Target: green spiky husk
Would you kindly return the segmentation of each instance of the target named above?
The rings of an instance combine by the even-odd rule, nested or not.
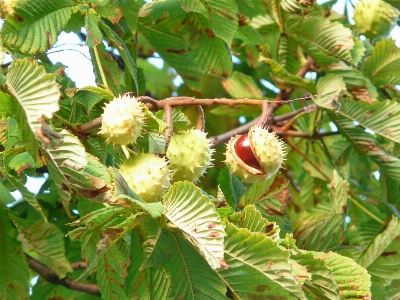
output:
[[[244,181],[251,182],[263,181],[273,176],[278,171],[282,164],[285,154],[282,141],[279,140],[275,133],[271,133],[267,130],[256,126],[252,126],[249,131],[248,137],[252,153],[255,157],[261,167],[259,170],[246,164],[240,157],[240,153],[236,153],[235,144],[241,136],[240,135],[232,137],[227,145],[226,158],[225,163],[229,166],[232,173],[242,178]]]
[[[360,29],[360,33],[366,36],[372,40],[377,40],[386,37],[397,23],[399,16],[399,11],[384,1],[378,0],[363,0],[358,2],[355,8],[353,18],[355,22],[356,27]]]
[[[212,149],[209,141],[206,137],[206,133],[199,130],[189,129],[173,135],[172,137],[166,154],[170,162],[169,167],[173,172],[173,182],[186,180],[191,181],[197,181],[206,171],[211,165],[213,149]]]
[[[130,188],[140,197],[147,202],[154,202],[160,200],[167,190],[170,185],[170,181],[171,177],[166,160],[150,153],[140,153],[127,160],[120,166],[119,171],[127,182]]]
[[[254,174],[250,172],[240,165],[234,157],[228,146],[227,150],[225,154],[226,155],[226,159],[224,162],[229,166],[230,170],[230,172],[234,174],[242,179],[247,182],[258,182],[265,181],[267,177],[265,174]]]
[[[253,152],[265,173],[269,178],[275,174],[281,167],[285,154],[282,141],[278,139],[278,138],[274,132],[271,133],[266,130],[256,126],[252,126],[249,131],[249,138],[251,147]]]
[[[133,97],[127,95],[123,95],[114,99],[114,100],[107,104],[102,115],[102,127],[99,133],[103,134],[107,137],[107,141],[117,145],[121,145],[134,144],[141,133],[145,120],[145,116],[143,104],[139,102]]]

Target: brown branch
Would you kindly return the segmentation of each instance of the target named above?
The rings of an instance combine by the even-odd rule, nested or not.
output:
[[[77,131],[81,133],[89,133],[94,130],[97,129],[101,128],[102,117],[98,117],[98,118],[83,124],[79,124],[77,127]]]
[[[167,104],[164,108],[165,112],[165,121],[168,125],[170,127],[166,129],[165,132],[165,152],[167,152],[168,146],[170,142],[172,136],[173,130],[172,110],[172,107],[168,105]]]
[[[30,268],[36,272],[44,279],[50,283],[57,285],[61,285],[69,289],[84,292],[101,297],[101,293],[100,293],[98,285],[96,284],[80,282],[74,280],[66,277],[61,279],[48,267],[36,260],[29,256],[27,256],[28,263]],[[81,262],[73,264],[74,269],[80,269],[87,264]]]
[[[274,102],[271,108],[270,109],[270,116],[273,117],[274,115],[275,110],[281,106],[283,103],[281,102],[286,100],[283,100],[289,98],[291,94],[294,90],[293,88],[289,88],[287,89],[281,90],[280,94],[276,97]],[[306,73],[310,71],[314,63],[315,63],[313,59],[309,56],[306,62],[300,69],[297,73],[296,76],[300,77],[304,77]]]
[[[257,126],[262,127],[262,128],[266,127],[267,122],[268,118],[269,110],[268,106],[268,102],[264,101],[263,100],[262,107],[262,113],[260,117],[259,116],[259,120],[256,125]]]
[[[246,133],[248,132],[249,128],[257,124],[259,120],[259,118],[258,118],[246,124],[229,131],[226,132],[220,135],[214,136],[213,136],[209,138],[212,144],[211,148],[214,148],[221,144],[225,143],[233,136]]]
[[[196,106],[197,117],[197,121],[195,126],[195,130],[196,129],[203,131],[204,131],[205,125],[205,118],[203,109],[201,105],[197,105],[199,106]]]
[[[157,106],[157,103],[158,101],[148,96],[141,96],[136,99],[140,102],[144,102],[149,103],[153,106]]]

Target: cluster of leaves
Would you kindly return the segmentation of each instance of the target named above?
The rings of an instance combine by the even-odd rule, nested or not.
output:
[[[97,283],[99,295],[106,299],[221,299],[225,298],[312,299],[370,299],[371,295],[393,300],[400,296],[400,190],[400,95],[395,86],[400,84],[400,50],[387,35],[392,27],[375,39],[360,40],[358,27],[350,24],[346,18],[331,10],[329,5],[314,5],[313,1],[277,0],[174,0],[147,2],[136,0],[15,0],[2,28],[0,53],[8,52],[14,59],[9,67],[5,66],[0,73],[0,242],[0,299],[27,299],[30,277],[28,260],[33,259],[45,265],[56,277],[77,279],[87,287]],[[96,133],[82,134],[79,126],[100,116],[105,103],[125,91],[161,99],[175,94],[185,96],[272,99],[278,95],[264,85],[266,80],[292,97],[302,97],[307,93],[322,95],[312,99],[320,110],[297,116],[289,123],[293,131],[308,134],[308,138],[286,137],[290,145],[283,173],[261,183],[246,184],[222,166],[223,147],[217,148],[214,167],[200,183],[178,182],[171,186],[161,202],[147,204],[131,190],[116,168],[124,160],[123,149],[106,144],[104,137]],[[64,74],[64,65],[51,63],[46,54],[62,31],[82,33],[89,48],[98,86],[77,89],[74,82]],[[237,106],[205,109],[206,131],[215,136],[238,126],[238,116],[251,120],[260,114],[260,108]],[[136,151],[163,154],[165,148],[163,111],[149,115],[146,131],[135,146]],[[91,289],[75,290],[51,283],[40,277],[29,298],[89,299]],[[194,112],[189,109],[175,109],[173,115],[174,130],[189,129]],[[28,176],[40,176],[40,171],[49,174],[38,194],[34,195],[25,186]],[[286,114],[300,107],[299,103],[278,107],[273,116]],[[297,74],[310,60],[314,74],[308,80]],[[156,53],[163,59],[164,67],[160,70],[147,61]],[[84,271],[75,270],[71,263],[83,261],[88,265]],[[185,82],[178,88],[172,83],[177,73]],[[22,195],[22,201],[15,201],[10,192],[18,190]],[[326,136],[333,126],[338,130]]]

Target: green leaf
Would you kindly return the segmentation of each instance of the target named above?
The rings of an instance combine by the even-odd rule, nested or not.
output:
[[[5,205],[11,203],[15,201],[14,197],[11,195],[9,190],[4,186],[3,181],[4,180],[0,180],[0,204]]]
[[[150,294],[152,290],[151,285],[150,269],[144,269],[140,271],[140,267],[142,263],[143,259],[142,244],[142,237],[137,228],[133,229],[131,232],[130,237],[131,239],[129,255],[130,261],[131,261],[128,268],[128,273],[125,279],[125,292],[129,299],[151,299]]]
[[[38,220],[33,222],[29,220],[23,220],[15,217],[13,220],[18,229],[21,233],[19,237],[21,241],[25,253],[47,266],[60,278],[64,278],[69,272],[74,272],[66,256],[64,240],[64,235],[59,228],[52,223],[46,223],[42,220]]]
[[[385,100],[372,103],[368,103],[360,101],[348,100],[343,99],[341,101],[341,107],[338,114],[358,123],[362,126],[371,130],[380,135],[397,143],[400,143],[400,104],[396,101]]]
[[[6,118],[13,115],[14,109],[12,103],[12,102],[10,99],[10,95],[1,91],[0,92],[0,101],[2,104],[0,107],[0,117],[5,119]]]
[[[384,249],[384,250],[375,260],[372,264],[367,267],[368,272],[373,276],[379,277],[384,279],[388,281],[394,280],[400,278],[400,252],[399,254],[400,240],[398,236],[390,243],[388,247]]]
[[[4,208],[0,205],[0,270],[1,268],[0,277],[0,298],[5,300],[10,299],[29,299],[28,293],[29,279],[29,269],[25,254],[23,252],[20,245],[15,238],[15,228],[11,225],[10,220],[6,213]]]
[[[324,67],[324,66],[336,63],[340,60],[350,64],[353,63],[351,52],[354,46],[353,37],[350,30],[337,22],[332,22],[325,18],[311,18],[307,19],[303,19],[299,22],[293,22],[293,24],[288,27],[287,35],[306,51],[320,66]]]
[[[121,73],[117,63],[107,51],[103,43],[99,43],[96,47],[98,54],[98,59],[94,51],[94,48],[90,48],[90,53],[92,58],[94,70],[97,82],[101,82],[103,85],[107,85],[114,95],[119,95],[123,90],[121,83]],[[100,66],[102,68],[106,78],[104,79],[108,82],[103,82],[100,70]]]
[[[151,203],[147,203],[142,200],[137,200],[130,197],[126,195],[119,195],[115,197],[111,200],[115,203],[115,201],[117,201],[121,199],[126,199],[127,201],[130,205],[129,206],[133,208],[138,210],[148,212],[149,214],[152,218],[156,218],[160,217],[163,213],[164,208],[162,204],[159,202]]]
[[[324,260],[326,266],[332,271],[333,277],[339,288],[340,299],[371,299],[371,294],[370,290],[371,282],[370,276],[367,271],[353,260],[333,252],[324,253],[322,252],[312,252],[315,258]]]
[[[289,263],[289,251],[278,246],[276,242],[269,238],[265,237],[263,233],[258,232],[254,234],[245,228],[238,228],[232,224],[227,224],[226,230],[227,236],[225,239],[225,258],[230,267],[229,269],[218,269],[217,272],[227,284],[228,288],[232,291],[234,297],[240,299],[271,298],[280,296],[283,299],[307,299],[304,294],[292,271],[292,267]]]
[[[157,265],[161,265],[169,261],[172,254],[172,250],[173,246],[171,244],[172,240],[170,236],[167,231],[163,230],[160,226],[157,221],[146,217],[140,225],[140,230],[144,237],[144,241],[142,245],[143,251],[143,261],[140,267],[140,270]]]
[[[177,109],[173,109],[172,112],[172,119],[174,128],[185,129],[190,125],[190,121],[188,117],[184,113]],[[155,115],[158,119],[163,120],[165,119],[165,111],[163,110],[159,110]]]
[[[285,207],[291,202],[291,198],[290,193],[288,187],[289,181],[282,176],[275,176],[263,182],[259,182],[253,183],[251,187],[245,193],[240,200],[239,207],[244,207],[250,204],[258,205],[260,206],[260,210],[265,211],[266,215],[276,216],[280,216],[285,214]]]
[[[226,79],[222,79],[222,84],[224,88],[229,95],[234,98],[240,98],[259,99],[264,98],[261,91],[252,77],[243,73],[235,71]]]
[[[44,157],[49,170],[49,172],[56,184],[57,190],[58,190],[61,202],[67,211],[69,211],[68,207],[71,196],[70,184],[66,176],[74,178],[82,174],[88,163],[85,154],[85,149],[78,138],[69,133],[65,130],[60,132],[62,137],[62,141],[59,147],[55,147],[52,149],[41,151]],[[84,183],[89,184],[86,180]],[[79,181],[82,177],[79,177]]]
[[[298,88],[305,89],[309,91],[313,94],[315,94],[315,90],[314,83],[312,80],[305,79],[301,77],[291,74],[284,69],[280,64],[273,60],[269,58],[265,58],[261,60],[266,63],[270,68],[272,73],[271,76],[275,82],[277,87],[281,89],[288,88]]]
[[[378,97],[378,92],[374,85],[372,85],[371,81],[363,75],[360,71],[353,69],[349,70],[334,70],[330,72],[337,74],[343,77],[343,79],[346,84],[347,90],[353,95],[355,99],[370,103],[375,102]]]
[[[93,8],[89,8],[86,12],[85,21],[85,26],[87,33],[87,38],[86,43],[88,47],[93,47],[101,43],[103,39],[103,36],[98,25],[98,16],[97,14]]]
[[[230,53],[224,41],[216,36],[214,24],[203,15],[196,13],[188,13],[183,10],[179,2],[171,1],[155,2],[145,4],[139,11],[139,29],[155,48],[162,58],[181,75],[184,81],[188,84],[190,88],[200,90],[201,86],[200,81],[204,74],[209,74],[221,76],[228,76],[232,68],[232,62],[230,58]],[[214,3],[209,3],[211,9],[219,10],[220,6]],[[226,17],[230,17],[230,7],[228,4]],[[211,10],[211,14],[219,15],[220,13],[216,13]]]
[[[290,258],[294,260],[300,265],[300,270],[305,267],[309,277],[304,279],[303,289],[314,297],[310,299],[327,300],[340,300],[339,293],[338,294],[339,289],[333,277],[332,271],[326,266],[324,260],[319,258],[315,258],[311,252],[301,251]]]
[[[20,175],[21,172],[30,167],[34,165],[34,163],[33,159],[28,152],[24,152],[15,156],[9,161],[8,166],[11,169],[15,171]]]
[[[100,102],[103,98],[102,96],[96,93],[90,92],[92,91],[83,90],[79,90],[74,94],[74,99],[77,103],[81,104],[85,107],[87,112],[90,112],[95,105]]]
[[[223,40],[228,44],[231,44],[235,32],[238,27],[238,19],[236,14],[238,9],[235,0],[208,0],[204,2],[210,15],[213,28],[215,35]]]
[[[285,35],[280,35],[278,48],[277,55],[277,60],[282,67],[289,72],[293,74],[297,73],[301,65],[300,64],[297,51],[298,51],[298,46],[293,40],[289,38]]]
[[[186,182],[179,182],[170,187],[163,199],[165,210],[164,214],[172,224],[180,229],[187,240],[200,250],[202,254],[213,269],[224,266],[223,243],[225,234],[224,229],[224,225],[221,221],[215,207],[209,198],[202,193],[193,183]]]
[[[100,19],[100,26],[103,30],[107,36],[115,45],[116,46],[119,53],[123,59],[125,64],[125,66],[128,70],[134,81],[136,89],[136,93],[138,90],[138,84],[137,71],[136,64],[131,56],[128,48],[123,40],[119,37],[117,33],[110,28],[104,21]]]
[[[228,203],[232,208],[236,208],[242,195],[244,194],[245,190],[243,183],[233,174],[230,173],[228,167],[226,167],[220,171],[218,178],[218,183]]]
[[[386,172],[390,177],[400,183],[400,159],[391,155],[379,147],[378,141],[370,134],[365,132],[363,129],[356,127],[352,121],[338,114],[334,114],[330,113],[330,117],[335,124],[338,128],[341,133],[360,151],[365,152],[372,160],[378,164],[382,171]]]
[[[126,271],[128,263],[128,257],[125,256],[115,244],[97,263],[97,270],[96,275],[99,288],[103,299],[110,300],[128,300],[124,291],[124,279],[126,275]]]
[[[317,95],[319,95],[315,100],[316,104],[324,108],[333,110],[337,111],[340,107],[336,107],[337,103],[331,99],[337,99],[339,94],[346,89],[346,85],[341,76],[334,74],[328,74],[318,79],[316,87]]]
[[[348,182],[339,176],[336,170],[334,170],[333,174],[333,178],[331,182],[328,186],[330,190],[330,200],[332,203],[332,209],[335,213],[339,214],[343,212],[343,206],[347,205],[347,201],[349,196],[348,193]]]
[[[46,216],[43,212],[41,207],[38,202],[33,193],[28,190],[22,182],[17,179],[12,175],[6,172],[3,172],[0,168],[0,175],[5,178],[6,178],[8,182],[13,188],[13,190],[18,190],[21,194],[23,199],[27,201],[31,206],[35,208],[35,210],[41,214],[43,218],[47,221],[47,217]]]
[[[270,222],[266,219],[262,217],[260,212],[252,205],[248,205],[239,213],[235,213],[229,216],[229,222],[233,223],[236,226],[240,228],[247,228],[251,232],[257,232],[264,233],[264,235],[270,238],[276,242],[279,240],[280,236],[279,237],[280,230],[279,226],[277,226],[275,222]]]
[[[397,47],[393,39],[383,39],[385,40],[378,41],[373,48],[371,55],[366,60],[364,67],[364,75],[371,80],[374,85],[378,87],[392,85],[400,84],[400,76],[398,72],[400,65],[400,48]]]
[[[291,216],[291,223],[293,230],[293,235],[297,242],[297,246],[302,249],[318,251],[325,251],[341,244],[343,237],[343,221],[341,213],[308,212],[302,212],[302,213]]]
[[[400,235],[400,223],[397,217],[393,217],[387,227],[385,231],[376,236],[372,243],[365,252],[361,255],[357,261],[357,263],[366,268],[368,268],[385,250],[392,242],[396,238]]]
[[[169,233],[168,235],[168,239],[172,239],[172,244],[170,261],[164,265],[167,274],[163,275],[170,277],[170,290],[167,299],[177,299],[181,297],[183,299],[205,299],[209,300],[220,299],[225,299],[226,286],[222,280],[220,280],[213,270],[193,247],[191,244],[178,235]],[[159,287],[153,285],[153,289]],[[166,299],[164,298],[156,298],[159,299]]]
[[[77,4],[71,0],[55,0],[50,2],[44,1],[20,0],[13,5],[14,14],[6,20],[1,31],[1,35],[4,44],[12,50],[33,55],[43,54],[57,42],[57,38],[59,34],[64,28],[68,22],[72,14],[78,10]]]
[[[60,96],[59,87],[53,74],[47,74],[43,66],[40,66],[36,60],[32,61],[26,58],[14,60],[10,65],[6,83],[10,91],[18,101],[25,113],[29,124],[34,134],[37,135],[41,133],[41,118],[44,114],[47,118],[52,118],[53,113],[59,110],[59,106],[58,101]]]
[[[81,276],[82,277],[91,272],[97,266],[102,263],[102,260],[107,260],[107,256],[111,251],[111,255],[117,242],[130,230],[135,227],[140,223],[143,213],[136,213],[120,219],[120,220],[116,219],[115,221],[120,223],[108,228],[107,224],[104,226],[107,227],[103,233],[102,233],[100,241],[96,244],[96,257],[92,260],[90,264],[86,269]]]

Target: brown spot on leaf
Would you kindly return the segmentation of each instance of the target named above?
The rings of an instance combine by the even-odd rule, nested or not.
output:
[[[165,49],[165,51],[169,53],[180,54],[184,54],[186,51],[183,49]]]
[[[21,16],[15,13],[14,14],[13,16],[14,18],[15,19],[19,22],[24,22],[24,18]]]
[[[226,201],[222,201],[219,205],[218,208],[220,208],[228,206],[228,203]]]
[[[218,258],[218,260],[220,264],[221,267],[225,269],[231,268],[230,267],[223,258]]]
[[[384,257],[395,255],[399,254],[398,253],[397,251],[392,251],[390,252],[384,252],[380,255]]]
[[[114,14],[108,17],[109,20],[114,24],[118,24],[123,14],[121,9],[117,8],[114,9]]]
[[[242,27],[247,25],[248,20],[249,20],[247,16],[239,13],[237,13],[238,21],[239,28],[240,27]]]
[[[214,223],[212,223],[208,225],[208,228],[211,229],[216,227],[216,224]]]
[[[265,227],[265,234],[266,234],[272,231],[274,227],[274,224],[272,223],[268,225]]]
[[[270,291],[271,289],[272,288],[268,285],[255,285],[257,286],[252,286],[252,289],[257,292],[260,293],[262,293],[266,291]]]
[[[204,31],[209,38],[214,38],[215,36],[215,35],[212,29],[208,28],[205,28]]]
[[[52,44],[51,39],[51,35],[49,31],[46,31],[47,41],[47,45],[48,49],[50,49]]]
[[[217,232],[211,232],[206,236],[211,238],[212,237],[220,237],[220,234]]]
[[[18,175],[19,176],[20,176],[22,172],[32,166],[32,164],[30,163],[24,166],[22,166],[16,171]]]
[[[61,189],[65,191],[69,191],[68,187],[63,183],[61,186]]]

